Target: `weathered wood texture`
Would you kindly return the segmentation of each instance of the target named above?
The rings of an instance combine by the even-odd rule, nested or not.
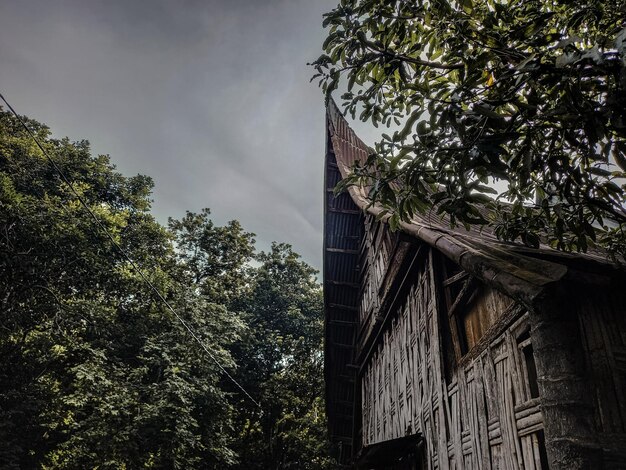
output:
[[[593,390],[592,397],[595,425],[598,432],[598,439],[603,452],[604,465],[606,469],[626,469],[626,292],[617,285],[612,289],[587,291],[579,290],[573,295],[577,311],[588,374],[587,389]]]
[[[472,344],[476,345],[450,374],[451,380],[446,380],[444,356],[446,352],[441,340],[442,321],[447,321],[447,315],[442,315],[436,269],[431,251],[417,267],[409,293],[383,332],[372,355],[368,358],[361,380],[362,424],[362,445],[367,445],[417,432],[424,436],[428,469],[540,469],[545,461],[543,450],[543,424],[535,384],[530,383],[528,349],[530,345],[526,315],[520,309],[512,313],[508,299],[495,291],[485,290],[475,302],[466,322],[474,327]],[[474,318],[486,318],[497,317],[490,324],[499,334],[480,343],[476,330],[480,325]],[[510,321],[504,325],[496,319],[507,314]],[[481,310],[489,309],[489,315],[481,314]]]
[[[383,296],[381,292],[384,288],[390,262],[394,257],[394,252],[397,248],[398,238],[397,234],[392,234],[385,224],[375,220],[371,215],[365,218],[365,228],[361,251],[361,301],[359,310],[360,330],[360,336],[365,336],[372,327],[380,307],[380,301]]]

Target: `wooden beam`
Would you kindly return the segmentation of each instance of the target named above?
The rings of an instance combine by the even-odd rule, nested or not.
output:
[[[329,303],[328,306],[330,308],[334,308],[344,310],[354,311],[358,312],[358,307],[354,306],[345,305],[339,304]]]
[[[444,281],[443,282],[443,286],[445,286],[446,287],[463,279],[469,275],[466,271],[462,271],[458,273],[449,278]]]
[[[347,326],[355,326],[359,323],[357,322],[348,321],[340,320],[330,320],[329,319],[328,324],[332,325]]]
[[[349,254],[354,255],[359,254],[359,250],[344,249],[338,248],[331,248],[327,247],[325,252],[336,253]]]
[[[360,210],[344,209],[332,208],[328,208],[328,211],[338,213],[352,215],[359,215],[363,212]]]
[[[359,288],[361,287],[359,283],[356,283],[344,281],[338,281],[327,279],[325,282],[332,285],[342,286],[354,288]]]
[[[469,303],[470,299],[473,299],[477,292],[476,289],[476,283],[474,278],[469,277],[464,283],[459,293],[453,303],[448,312],[448,316],[450,317],[455,314],[459,307],[462,305]]]

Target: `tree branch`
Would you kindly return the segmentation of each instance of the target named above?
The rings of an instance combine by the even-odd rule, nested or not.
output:
[[[392,58],[400,60],[417,65],[444,70],[455,70],[464,68],[464,64],[460,63],[456,64],[443,64],[435,62],[422,60],[391,52],[385,49],[380,48],[370,41],[368,41],[362,37],[357,36],[361,43],[370,50],[383,54]]]

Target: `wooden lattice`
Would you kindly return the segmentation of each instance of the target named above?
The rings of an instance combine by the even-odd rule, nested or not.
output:
[[[431,253],[422,264],[406,299],[385,331],[361,378],[362,418],[362,445],[368,445],[418,432],[425,438],[426,461],[429,469],[540,469],[542,460],[542,420],[538,398],[532,396],[524,349],[530,345],[524,334],[527,330],[527,316],[519,310],[513,317],[513,322],[494,338],[473,358],[465,360],[451,374],[452,380],[446,382],[439,323],[441,318],[433,259]],[[511,316],[511,312],[498,312],[499,315]]]

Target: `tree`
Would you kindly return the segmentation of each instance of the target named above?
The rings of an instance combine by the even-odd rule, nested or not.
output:
[[[315,278],[315,270],[302,261],[289,245],[274,243],[269,252],[255,253],[253,234],[244,231],[238,222],[232,221],[222,227],[216,226],[209,218],[209,208],[197,213],[188,212],[181,220],[170,219],[169,226],[175,238],[177,253],[182,269],[181,278],[206,300],[219,301],[244,327],[240,332],[240,339],[232,344],[230,351],[237,365],[234,377],[262,405],[261,410],[229,380],[223,380],[221,386],[228,391],[234,414],[233,448],[237,455],[236,469],[301,469],[320,470],[332,468],[333,462],[329,457],[323,398],[322,312],[321,289]]]
[[[626,169],[626,7],[623,1],[463,0],[402,1],[342,0],[339,6],[325,15],[324,25],[330,29],[323,47],[326,53],[313,62],[323,89],[327,94],[341,86],[346,111],[355,117],[393,128],[383,135],[370,159],[357,167],[343,185],[371,183],[370,198],[388,209],[392,226],[434,206],[440,214],[447,214],[451,223],[493,225],[497,235],[506,240],[520,239],[529,246],[537,246],[542,238],[558,249],[584,251],[596,241],[620,257],[626,255],[625,173]],[[494,200],[492,182],[500,181],[506,189]],[[491,209],[486,217],[480,206]]]
[[[87,142],[51,139],[48,128],[30,119],[27,123],[116,241],[126,251],[223,366],[263,405],[263,414],[246,398],[188,333],[92,220],[14,116],[0,110],[0,468],[31,468],[78,469],[86,468],[327,469],[334,463],[328,458],[322,395],[322,329],[321,290],[310,267],[287,245],[275,243],[269,253],[255,253],[254,236],[234,220],[221,227],[212,221],[208,209],[169,221],[168,229],[157,223],[150,213],[151,179],[144,176],[126,177],[117,172],[107,156],[92,156]]]
[[[0,111],[0,349],[0,467],[9,468],[225,468],[236,459],[231,447],[231,406],[220,384],[221,372],[148,288],[102,232],[97,230],[79,203],[13,116]],[[47,128],[33,120],[26,121],[118,243],[143,267],[148,276],[226,367],[234,366],[226,348],[238,338],[242,324],[228,313],[224,306],[201,297],[185,281],[185,269],[176,258],[171,235],[149,214],[152,180],[143,176],[128,178],[117,173],[106,156],[91,157],[88,143],[51,139]]]
[[[254,252],[254,234],[245,232],[238,221],[230,221],[226,226],[220,227],[215,225],[210,218],[210,209],[205,208],[199,214],[188,212],[182,220],[169,219],[169,229],[174,235],[179,259],[186,272],[190,277],[189,281],[199,288],[205,299],[228,305],[237,299],[243,294],[247,284],[250,270],[249,264],[252,260]]]
[[[321,289],[315,278],[315,270],[302,261],[290,245],[273,243],[270,252],[257,254],[256,259],[260,264],[251,277],[248,295],[239,299],[237,307],[250,330],[231,350],[238,364],[237,379],[252,393],[260,398],[263,409],[262,414],[243,399],[236,404],[239,434],[234,445],[241,457],[239,469],[291,469],[320,470],[334,468],[334,463],[329,457],[323,401],[322,304]]]

